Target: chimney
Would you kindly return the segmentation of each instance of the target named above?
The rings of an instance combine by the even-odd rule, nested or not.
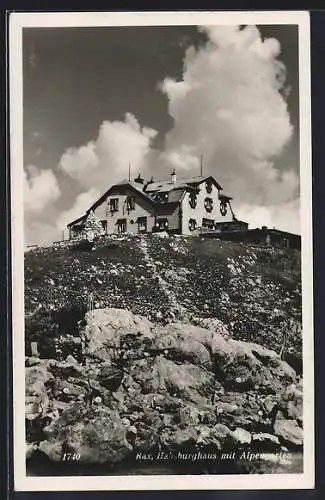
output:
[[[176,183],[177,179],[176,173],[174,168],[171,175],[171,179],[172,183]]]
[[[134,182],[136,182],[140,184],[144,184],[144,179],[140,176],[140,172],[138,175],[134,180]]]

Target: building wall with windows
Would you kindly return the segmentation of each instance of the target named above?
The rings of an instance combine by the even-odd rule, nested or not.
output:
[[[164,230],[176,233],[180,233],[180,207],[178,203],[168,203],[165,205],[160,206],[156,213],[156,221],[155,230]]]
[[[76,238],[81,235],[89,213],[93,212],[96,218],[100,220],[106,234],[115,234],[127,232],[133,234],[161,231],[172,233],[190,235],[199,232],[214,231],[219,232],[225,230],[238,229],[237,225],[241,224],[240,229],[244,229],[243,224],[235,219],[229,202],[231,198],[225,195],[216,181],[211,176],[178,180],[173,172],[171,181],[152,181],[145,183],[139,177],[133,181],[124,180],[108,189],[106,193],[93,204],[86,214],[68,225],[71,238]]]
[[[107,234],[117,234],[121,232],[139,233],[144,232],[151,232],[155,222],[155,218],[154,209],[139,196],[136,196],[131,190],[121,194],[113,194],[107,197],[94,211],[95,215],[101,220]]]
[[[225,215],[222,215],[220,208],[219,192],[216,186],[212,184],[207,186],[205,182],[204,182],[199,185],[199,191],[195,197],[193,193],[186,192],[181,203],[182,217],[182,234],[192,234],[199,228],[213,229],[215,223],[222,222],[230,222],[233,220],[231,211],[228,202],[226,205],[226,211]]]

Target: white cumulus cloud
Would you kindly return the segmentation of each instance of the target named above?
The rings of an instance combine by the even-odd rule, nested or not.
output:
[[[292,137],[293,129],[284,95],[285,87],[285,68],[278,58],[281,49],[278,41],[274,39],[262,40],[259,30],[254,26],[249,26],[242,29],[232,26],[209,26],[200,28],[208,37],[207,43],[196,51],[192,46],[187,50],[184,60],[182,80],[176,81],[167,78],[160,87],[169,99],[169,113],[174,119],[174,126],[167,135],[166,144],[169,159],[178,167],[179,174],[194,174],[198,172],[196,159],[203,153],[205,171],[214,175],[220,184],[238,200],[259,206],[265,206],[286,203],[296,197],[299,180],[295,169],[289,167],[286,172],[279,172],[276,168],[275,159],[282,153]]]
[[[301,230],[300,219],[300,212],[299,199],[296,199],[289,202],[277,205],[264,206],[252,205],[247,204],[238,206],[238,213],[240,213],[241,219],[249,222],[251,228],[255,228],[265,226],[272,228],[274,227],[281,230],[299,234]]]
[[[110,184],[120,180],[128,176],[129,163],[133,171],[137,171],[145,162],[150,149],[152,140],[158,132],[153,129],[146,127],[142,128],[136,118],[131,113],[126,113],[124,122],[118,121],[104,121],[100,127],[97,139],[86,144],[78,148],[69,148],[62,156],[60,162],[60,167],[72,177],[79,180],[81,184],[87,187],[93,187],[102,191],[108,188]]]
[[[83,192],[78,195],[76,199],[71,208],[61,213],[57,221],[57,227],[62,230],[66,225],[79,217],[85,213],[96,200],[100,194],[95,188],[90,188],[87,192]]]
[[[37,213],[43,210],[46,206],[59,198],[60,194],[60,189],[56,178],[52,171],[48,169],[42,170],[32,165],[29,165],[24,172],[24,205],[27,212]]]

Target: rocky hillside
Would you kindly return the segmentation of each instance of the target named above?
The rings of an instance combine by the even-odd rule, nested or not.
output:
[[[90,474],[131,473],[215,473],[300,471],[302,464],[301,319],[300,254],[292,250],[269,249],[226,242],[177,237],[173,238],[126,236],[101,240],[92,250],[63,248],[37,249],[25,254],[26,336],[26,413],[29,473]],[[38,341],[39,357],[31,356],[30,341]]]
[[[73,333],[76,322],[84,317],[90,295],[93,294],[95,308],[115,307],[128,309],[158,323],[165,324],[171,321],[180,320],[198,324],[214,318],[221,320],[227,327],[231,336],[237,340],[254,341],[279,352],[286,336],[286,352],[301,353],[301,304],[300,251],[257,247],[230,242],[192,238],[162,238],[158,236],[124,237],[102,240],[92,251],[57,248],[37,249],[25,254],[25,302],[28,338],[39,330],[39,320],[44,321],[44,310],[50,319],[51,329],[59,325],[62,334]]]

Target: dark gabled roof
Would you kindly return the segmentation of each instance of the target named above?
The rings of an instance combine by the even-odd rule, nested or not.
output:
[[[136,194],[141,196],[145,201],[149,202],[152,206],[156,205],[150,197],[145,193],[144,193],[140,187],[140,184],[126,179],[118,183],[113,185],[88,209],[84,215],[66,225],[69,227],[80,222],[87,217],[87,216],[91,211],[96,209],[109,195],[115,191],[117,187],[123,186],[127,187]]]
[[[183,197],[187,189],[183,188],[176,188],[176,189],[168,191],[160,192],[162,191],[155,191],[151,193],[150,194],[151,199],[157,204],[166,204],[174,202],[180,202]],[[167,200],[159,198],[163,195],[163,198],[166,193],[168,196]]]
[[[226,194],[222,192],[220,194],[219,192],[219,197],[217,197],[221,200],[225,200],[228,201],[234,199],[229,195]]]
[[[144,200],[149,203],[153,207],[157,207],[157,203],[147,194],[140,187],[144,187],[138,183],[125,179],[117,183],[112,186],[88,209],[84,215],[66,225],[70,227],[73,225],[83,221],[91,211],[96,209],[109,195],[114,193],[120,187],[124,187],[128,188],[135,194],[140,196]]]
[[[212,176],[195,176],[197,177],[183,178],[179,179],[174,182],[170,180],[161,181],[153,182],[148,183],[145,187],[145,192],[166,192],[172,190],[179,189],[183,189],[196,187],[203,182],[208,181],[208,180],[218,188],[216,189],[222,189],[221,187],[215,180]]]
[[[151,198],[144,192],[140,188],[140,184],[125,179],[118,183],[113,185],[88,209],[86,213],[88,214],[91,210],[95,210],[109,195],[115,191],[117,187],[127,187],[136,194],[143,198],[144,200],[148,202],[153,206],[155,206],[155,204]]]
[[[69,227],[78,223],[79,222],[83,222],[81,221],[85,220],[86,216],[86,214],[85,214],[80,217],[76,219],[68,224],[67,223],[67,227]]]

